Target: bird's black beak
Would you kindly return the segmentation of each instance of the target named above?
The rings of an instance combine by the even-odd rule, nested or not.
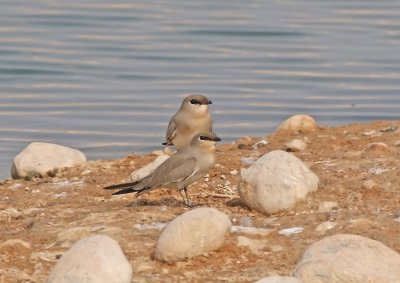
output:
[[[209,100],[205,103],[208,104],[212,104],[212,102],[213,101]]]
[[[216,137],[212,140],[215,141],[221,141],[221,138],[217,137]]]

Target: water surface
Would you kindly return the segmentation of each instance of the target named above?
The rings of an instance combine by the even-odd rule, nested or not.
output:
[[[214,130],[227,143],[245,135],[261,137],[273,132],[282,121],[293,114],[304,113],[312,115],[319,124],[335,125],[384,119],[399,119],[400,89],[400,2],[395,0],[369,1],[319,1],[309,0],[275,1],[116,1],[22,1],[14,0],[0,2],[0,179],[8,177],[13,157],[32,141],[47,141],[81,149],[90,159],[114,159],[134,152],[144,153],[161,148],[169,118],[175,113],[183,97],[191,93],[202,93],[212,100],[211,112],[214,118]]]

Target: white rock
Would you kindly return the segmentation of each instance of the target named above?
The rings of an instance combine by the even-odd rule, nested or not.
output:
[[[329,212],[334,210],[338,210],[339,208],[339,206],[337,202],[331,201],[321,201],[319,204],[318,211],[321,212]]]
[[[299,139],[294,139],[289,142],[286,143],[285,146],[289,151],[300,151],[304,150],[307,146],[307,144],[303,141]]]
[[[214,208],[206,208],[198,208],[185,213],[177,217],[167,225],[161,234],[156,245],[155,258],[159,260],[169,262],[204,254],[209,251],[217,249],[223,244],[230,233],[231,223],[228,216]]]
[[[337,224],[338,223],[334,222],[326,221],[328,222],[324,222],[318,225],[315,230],[318,232],[323,233],[335,227]]]
[[[160,165],[171,156],[167,155],[163,154],[163,155],[158,156],[154,161],[135,171],[131,173],[130,177],[131,181],[136,181],[150,174],[151,173]]]
[[[238,172],[235,168],[235,170],[233,170],[229,172],[231,174],[229,175],[235,176],[239,173]]]
[[[144,223],[146,224],[141,224],[137,223],[133,225],[134,228],[138,230],[145,230],[156,229],[160,230],[164,228],[167,225],[164,223],[160,222],[156,222],[151,224]]]
[[[86,162],[86,156],[81,151],[63,146],[55,144],[39,142],[32,142],[21,152],[16,156],[15,156],[11,171],[12,178],[20,178],[32,176],[46,176],[46,173],[57,168],[72,167]]]
[[[303,227],[299,227],[295,226],[297,227],[293,227],[280,230],[278,232],[280,235],[291,236],[289,235],[301,233],[304,229]]]
[[[341,234],[337,234],[323,239],[311,245],[305,253],[295,269],[294,276],[306,282],[400,282],[400,254],[377,241],[357,235]]]
[[[289,118],[280,125],[275,132],[275,134],[289,134],[295,131],[303,132],[307,132],[314,131],[317,127],[315,120],[311,117],[307,115],[295,115]]]
[[[117,242],[108,236],[102,235],[95,235],[83,239],[78,242],[65,253],[60,259],[52,271],[46,283],[51,283],[94,282],[103,283],[113,282],[117,283],[122,282],[130,283],[132,278],[132,267],[122,252]]]
[[[313,192],[317,190],[319,181],[318,177],[305,166],[298,158],[291,154],[280,150],[276,150],[264,155],[260,158],[251,166],[247,169],[242,168],[241,172],[241,176],[238,188],[240,196],[244,203],[251,208],[269,214],[285,209],[293,207],[298,200],[304,199],[309,192]]]
[[[255,143],[254,145],[253,143],[253,148],[256,149],[258,149],[258,147],[268,145],[269,143],[268,141],[264,140],[260,140],[260,141]]]
[[[379,136],[383,134],[374,130],[372,130],[370,131],[362,132],[361,135],[366,136],[375,136],[379,135]]]
[[[381,175],[383,173],[390,171],[389,169],[380,167],[378,166],[377,166],[370,168],[368,171],[368,173],[372,174]]]
[[[302,281],[301,280],[294,277],[286,276],[268,276],[270,277],[265,277],[256,281],[256,282],[253,283],[302,283]]]

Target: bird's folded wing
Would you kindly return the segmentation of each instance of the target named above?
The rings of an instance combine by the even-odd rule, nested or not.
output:
[[[171,145],[171,141],[175,135],[176,133],[176,121],[174,116],[170,121],[167,129],[166,138],[166,142],[165,144]]]
[[[150,187],[160,187],[169,185],[180,182],[195,174],[197,171],[197,163],[196,159],[192,156],[187,154],[176,154],[172,156],[159,166],[148,183]]]

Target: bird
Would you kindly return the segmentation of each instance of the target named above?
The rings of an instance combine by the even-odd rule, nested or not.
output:
[[[195,134],[202,132],[212,132],[212,127],[213,121],[211,116],[209,113],[209,105],[213,103],[205,96],[198,94],[194,94],[186,97],[183,101],[180,108],[172,118],[170,119],[166,134],[166,140],[162,145],[173,145],[179,150],[189,144]]]
[[[153,172],[139,180],[132,182],[108,186],[103,189],[107,190],[118,189],[122,189],[112,194],[117,195],[136,192],[136,197],[153,190],[160,188],[177,188],[184,202],[187,206],[192,207],[188,194],[188,186],[209,172],[214,167],[216,160],[216,143],[221,140],[214,132],[202,132],[195,135],[189,144],[178,151],[156,168]],[[185,192],[186,200],[182,193],[182,190]]]

